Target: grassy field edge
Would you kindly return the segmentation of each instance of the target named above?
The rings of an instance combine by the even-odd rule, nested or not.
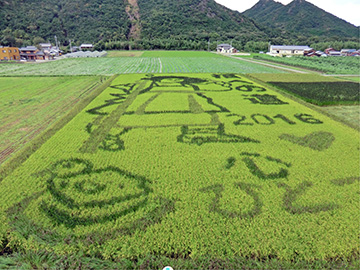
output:
[[[237,257],[229,259],[220,259],[204,257],[196,259],[186,258],[171,258],[164,256],[159,256],[149,255],[144,257],[131,259],[124,259],[116,261],[104,260],[98,258],[94,258],[79,256],[75,254],[68,256],[60,256],[44,251],[45,252],[27,252],[26,254],[16,253],[9,256],[0,256],[0,268],[13,269],[162,269],[169,265],[174,269],[300,269],[358,269],[359,259],[348,261],[341,260],[319,261],[282,261],[275,258],[254,259],[254,258]]]
[[[36,137],[26,146],[21,150],[20,150],[2,166],[0,168],[0,182],[10,174],[14,170],[18,167],[25,161],[50,138],[58,131],[63,127],[80,112],[93,100],[108,87],[111,83],[118,75],[113,75],[95,90],[88,96],[84,99],[80,101],[66,114],[60,119],[53,124],[48,128],[41,133]]]
[[[246,74],[246,76],[255,82],[262,85],[266,86],[266,87],[279,93],[286,97],[291,99],[298,103],[299,103],[326,116],[340,123],[360,132],[360,127],[356,125],[354,125],[340,118],[321,109],[321,107],[311,103],[304,98],[301,97],[293,93],[291,93],[283,89],[258,79],[250,74]],[[335,104],[338,105],[355,105],[353,104]]]

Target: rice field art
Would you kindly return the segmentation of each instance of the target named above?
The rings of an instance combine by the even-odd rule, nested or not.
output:
[[[20,166],[0,182],[0,245],[18,251],[46,252],[59,256],[78,254],[82,257],[98,259],[105,263],[117,263],[123,268],[152,261],[152,265],[143,268],[160,268],[170,264],[191,268],[208,268],[217,263],[223,268],[241,268],[243,260],[262,262],[280,262],[284,266],[303,262],[324,265],[340,262],[346,265],[359,257],[359,158],[359,133],[242,75],[209,73],[205,74],[144,74],[120,75],[82,111],[45,143]]]

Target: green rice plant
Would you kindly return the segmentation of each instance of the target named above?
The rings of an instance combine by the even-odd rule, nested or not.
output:
[[[0,111],[2,111],[0,118],[1,125],[0,140],[0,165],[6,161],[31,140],[57,121],[66,115],[67,111],[93,94],[102,84],[105,78],[97,76],[87,77],[74,76],[72,77],[12,77],[0,78]]]
[[[0,65],[0,76],[61,76],[84,75],[102,75],[109,76],[117,74],[156,73],[208,73],[212,72],[221,73],[283,73],[282,71],[254,63],[243,62],[238,60],[206,52],[146,52],[140,57],[120,57],[98,58],[81,58],[65,59],[43,63],[27,64]]]
[[[335,138],[332,133],[328,132],[315,132],[302,137],[298,137],[291,135],[287,134],[283,134],[279,137],[280,139],[289,141],[295,144],[301,145],[318,151],[323,151],[329,148],[332,144],[335,139]]]
[[[82,263],[90,268],[101,265],[110,268],[162,268],[169,264],[181,268],[284,268],[288,269],[352,267],[357,265],[360,214],[358,210],[360,146],[359,133],[318,112],[249,79],[242,74],[226,73],[194,74],[134,74],[120,75],[85,108],[66,125],[49,139],[19,167],[7,175],[0,183],[0,240],[13,254],[0,262],[8,266],[21,257],[22,265],[33,259],[35,266],[44,265],[49,258],[57,268]]]
[[[253,58],[279,63],[287,64],[311,69],[320,71],[325,73],[332,74],[358,74],[360,65],[360,60],[356,57],[307,57],[303,56],[289,57],[275,57],[264,55],[258,55]]]
[[[353,82],[320,82],[294,83],[272,82],[268,82],[271,84],[297,96],[309,102],[319,105],[348,104],[359,104],[360,96],[359,90],[360,84]]]
[[[288,74],[284,73],[274,74],[267,74],[263,73],[261,74],[249,74],[250,77],[266,82],[277,82],[290,83],[290,82],[294,83],[321,82],[340,82],[339,78],[337,78],[330,76],[325,76],[318,74],[309,73],[301,74],[295,73],[297,74]]]

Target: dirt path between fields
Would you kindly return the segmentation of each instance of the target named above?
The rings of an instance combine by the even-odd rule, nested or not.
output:
[[[305,74],[310,73],[310,72],[298,70],[273,64],[269,64],[269,63],[257,60],[251,60],[243,58],[238,57],[228,56],[228,57],[239,60],[252,63],[259,64],[261,65],[270,67],[283,70],[289,71],[291,72]]]

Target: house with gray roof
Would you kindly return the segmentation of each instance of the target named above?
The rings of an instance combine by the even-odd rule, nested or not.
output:
[[[236,53],[237,51],[236,49],[229,44],[219,44],[217,47],[217,52],[220,53]]]
[[[271,45],[270,48],[269,54],[275,56],[282,56],[305,55],[303,54],[307,51],[311,51],[313,49],[308,46],[287,45]]]
[[[36,52],[38,51],[37,47],[33,46],[29,46],[25,47],[19,48],[20,54],[21,59],[29,61],[36,61]]]

